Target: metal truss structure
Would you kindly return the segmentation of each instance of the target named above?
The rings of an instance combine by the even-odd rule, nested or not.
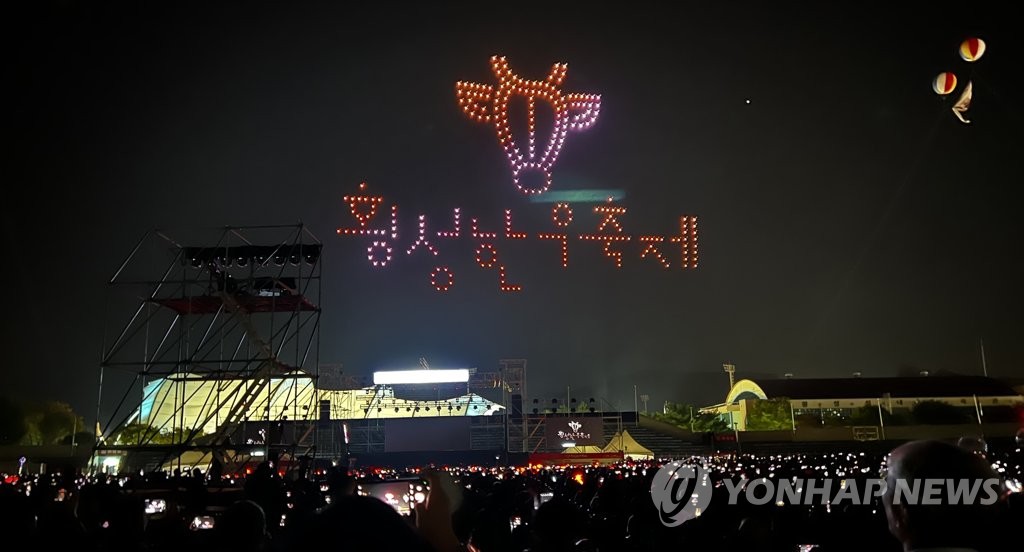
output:
[[[118,322],[106,320],[96,415],[102,433],[95,456],[118,454],[131,469],[152,469],[174,464],[235,464],[251,455],[299,458],[315,453],[318,412],[316,388],[319,362],[322,243],[302,224],[279,226],[227,227],[188,236],[189,240],[160,231],[150,231],[136,245],[109,281],[108,313],[126,315]]]

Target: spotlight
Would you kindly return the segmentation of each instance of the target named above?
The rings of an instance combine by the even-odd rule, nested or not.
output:
[[[296,253],[294,253],[289,256],[289,263],[294,266],[298,266],[301,263],[302,259],[300,255]]]
[[[399,408],[396,406],[394,409],[394,410],[397,414],[399,412]]]
[[[317,263],[319,255],[316,253],[305,253],[303,256],[303,260],[309,265],[314,265]]]
[[[411,407],[406,406],[408,407],[406,407],[406,412],[410,412],[411,411]]]
[[[235,258],[235,264],[239,267],[243,267],[247,266],[249,262],[249,258],[244,256],[240,256]]]
[[[190,266],[193,268],[198,269],[202,267],[203,263],[201,259],[194,257],[190,259]]]
[[[364,408],[364,413],[368,413],[369,412],[369,408]]]
[[[534,415],[538,414],[538,408],[533,408],[532,411]]]
[[[595,408],[594,407],[590,407],[589,410],[589,412],[593,413],[595,412]]]
[[[431,409],[431,407],[430,406],[426,406],[424,407],[426,411],[430,411]]]
[[[278,253],[273,256],[272,261],[275,266],[283,266],[287,260],[287,256],[283,254]]]
[[[420,407],[416,406],[414,410],[416,411],[414,412],[418,412],[420,411]]]

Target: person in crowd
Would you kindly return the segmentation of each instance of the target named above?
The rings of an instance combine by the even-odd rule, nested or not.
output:
[[[886,489],[883,500],[890,531],[902,544],[905,552],[962,550],[982,550],[995,532],[991,523],[998,518],[998,500],[990,504],[983,504],[987,488],[1001,495],[1002,485],[998,475],[978,452],[938,441],[913,441],[897,447],[889,456],[887,464]],[[944,484],[940,486],[941,491],[927,499],[924,495],[928,480],[962,482],[970,488],[977,485],[979,491],[973,500],[963,497],[954,501]],[[919,485],[921,490],[915,499],[911,491]]]
[[[991,441],[983,456],[976,448],[928,441],[909,443],[886,454],[868,452],[868,444],[855,452],[710,454],[679,459],[706,467],[711,475],[713,497],[700,516],[673,528],[665,525],[651,496],[651,483],[666,460],[624,461],[602,466],[522,467],[450,466],[442,470],[392,469],[380,466],[318,469],[313,460],[297,464],[270,459],[246,477],[244,466],[211,467],[205,476],[190,467],[176,477],[167,472],[85,476],[71,472],[47,474],[0,474],[0,532],[39,550],[73,549],[94,552],[133,550],[150,552],[235,549],[262,552],[290,552],[314,547],[340,551],[465,552],[639,552],[699,550],[703,552],[759,551],[774,552],[837,551],[914,552],[956,549],[984,552],[1008,549],[999,542],[1024,522],[1022,455],[1012,439]],[[755,505],[745,498],[730,505],[728,486],[758,480],[830,479],[863,482],[877,478],[883,465],[891,492],[897,480],[950,479],[992,480],[999,499],[993,505],[911,504],[895,500],[893,493],[861,503],[822,501],[816,504],[767,502]],[[384,502],[355,492],[367,480],[425,477],[427,498],[406,515]],[[144,502],[159,497],[167,502],[165,511],[147,513]],[[213,517],[212,530],[195,525],[195,519]]]
[[[234,549],[250,552],[262,552],[268,548],[267,520],[264,511],[256,502],[249,500],[242,500],[230,505],[214,526],[215,537],[214,541],[219,549],[223,550]]]

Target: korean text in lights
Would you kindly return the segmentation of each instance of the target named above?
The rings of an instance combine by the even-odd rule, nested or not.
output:
[[[365,242],[364,254],[370,266],[386,270],[399,260],[398,250],[407,252],[400,257],[409,257],[422,250],[427,258],[442,258],[441,248],[460,240],[475,242],[473,250],[477,268],[497,271],[499,291],[509,293],[521,292],[524,286],[509,280],[509,274],[517,273],[499,253],[504,247],[529,248],[535,243],[556,242],[560,250],[560,264],[563,269],[568,267],[570,241],[599,247],[614,267],[622,268],[629,258],[638,258],[646,264],[664,269],[676,266],[684,270],[697,269],[699,262],[699,241],[698,216],[685,215],[678,218],[678,233],[674,235],[645,234],[635,235],[628,233],[627,207],[616,204],[613,197],[591,209],[597,221],[579,221],[570,203],[557,202],[550,208],[548,232],[528,232],[517,226],[512,209],[502,209],[502,216],[482,221],[458,208],[451,209],[450,219],[441,225],[443,229],[428,231],[431,226],[424,214],[417,215],[413,226],[400,232],[397,217],[398,205],[387,206],[380,195],[368,196],[364,182],[360,187],[360,195],[345,196],[347,203],[356,205],[356,209],[348,209],[351,226],[338,228],[338,234],[345,237],[361,237]],[[428,280],[434,290],[444,293],[453,290],[456,280],[452,266],[443,262],[433,265]],[[591,226],[592,232],[575,233],[582,226]],[[379,206],[371,209],[365,206]]]
[[[445,383],[464,383],[469,381],[469,373],[468,369],[421,369],[417,370],[393,371],[382,371],[374,372],[374,385],[420,384]]]
[[[512,170],[513,181],[519,190],[528,194],[544,193],[552,184],[552,171],[569,132],[588,128],[596,122],[600,109],[600,95],[580,93],[563,93],[560,87],[567,74],[567,64],[556,62],[544,80],[527,80],[513,73],[505,57],[495,56],[491,58],[491,67],[498,85],[467,82],[456,82],[456,98],[464,113],[475,121],[494,125],[498,140],[505,152]],[[512,132],[509,117],[510,100],[517,95],[526,99],[527,135],[524,143],[518,143]],[[536,113],[537,102],[547,102],[554,113],[553,128],[538,133]],[[544,182],[539,186],[529,187],[520,182],[520,176],[526,172],[540,172]],[[545,144],[538,144],[537,135],[550,136]]]

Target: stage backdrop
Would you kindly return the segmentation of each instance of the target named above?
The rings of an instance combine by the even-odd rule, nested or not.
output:
[[[589,445],[604,446],[603,429],[603,422],[601,417],[597,416],[580,417],[555,415],[547,418],[545,424],[545,432],[547,448],[554,449],[562,448],[563,444],[572,443],[568,446],[585,446]]]
[[[463,451],[470,450],[470,417],[462,416],[444,417],[393,419],[384,420],[385,452],[432,451]]]

